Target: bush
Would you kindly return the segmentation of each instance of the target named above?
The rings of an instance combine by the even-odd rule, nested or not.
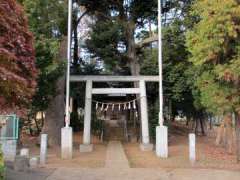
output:
[[[0,180],[4,180],[5,178],[5,170],[3,156],[2,152],[0,150]]]

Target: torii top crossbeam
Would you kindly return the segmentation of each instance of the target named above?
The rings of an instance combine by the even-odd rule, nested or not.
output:
[[[75,75],[71,75],[70,77],[70,81],[73,82],[77,82],[86,81],[90,80],[94,82],[135,82],[143,80],[143,81],[150,82],[159,82],[159,76],[106,76],[102,75],[94,76],[89,75],[83,76]]]

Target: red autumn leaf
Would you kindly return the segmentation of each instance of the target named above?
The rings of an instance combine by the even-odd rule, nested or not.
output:
[[[35,65],[35,55],[33,45],[33,37],[28,29],[27,20],[24,14],[23,8],[14,0],[5,0],[0,2],[0,114],[5,113],[15,113],[21,116],[25,116],[27,112],[27,108],[30,102],[35,91],[36,83],[37,71]]]

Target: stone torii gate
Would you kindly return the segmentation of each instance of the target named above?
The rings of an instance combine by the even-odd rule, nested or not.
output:
[[[159,77],[153,76],[154,81],[158,81],[159,78],[159,126],[156,127],[156,152],[157,156],[165,158],[168,157],[168,131],[167,127],[163,125],[164,120],[163,115],[163,99],[162,76],[162,33],[161,29],[162,29],[161,7],[166,2],[163,0],[158,0],[158,42],[159,44],[158,48],[159,54],[158,58],[159,70]],[[70,84],[70,78],[74,81],[74,77],[70,77],[70,72],[71,52],[72,16],[72,0],[68,0],[68,39],[67,58],[67,62],[66,85],[66,95],[65,118],[65,127],[61,129],[61,150],[63,159],[67,159],[72,158],[72,129],[70,126],[69,98]],[[145,97],[146,95],[146,89],[144,92],[145,82],[149,78],[141,77],[118,77],[117,81],[122,81],[129,78],[133,81],[138,81],[142,84],[139,88],[133,89],[123,90],[128,91],[132,93],[136,93],[142,95],[143,95],[145,91]],[[90,117],[85,117],[84,137],[84,145],[88,145],[89,150],[93,148],[90,145],[90,139],[91,121]],[[149,143],[149,134],[148,130],[144,130],[142,127],[142,132],[148,135],[143,137],[142,147],[146,147]],[[91,98],[94,91],[96,93],[100,91],[92,90],[92,85],[93,80],[86,79],[83,81],[87,81],[87,85],[91,92],[87,95]],[[147,110],[146,110],[145,121],[142,117],[142,123],[148,124]],[[144,99],[145,103],[142,100],[141,103],[142,109],[144,109],[144,104],[146,105],[146,101]],[[91,101],[86,103],[86,107],[91,106]],[[153,37],[153,39],[149,41],[154,41],[157,39]],[[149,42],[145,42],[139,46],[143,45]],[[106,94],[108,90],[113,90],[109,89],[105,91]],[[114,90],[110,92],[113,92],[118,90]],[[75,77],[75,80],[79,78]],[[98,80],[101,77],[97,77]],[[140,113],[144,113],[144,110]],[[88,114],[84,116],[89,116]]]
[[[89,152],[93,150],[93,146],[91,143],[91,117],[92,99],[92,95],[97,94],[101,95],[102,94],[121,94],[119,93],[128,94],[136,94],[140,95],[141,116],[141,120],[142,126],[141,125],[142,137],[142,142],[140,145],[140,149],[143,151],[148,151],[153,149],[153,145],[150,142],[149,132],[148,111],[147,103],[146,88],[146,82],[159,82],[159,76],[71,76],[70,79],[71,82],[86,82],[85,105],[84,121],[83,144],[80,145],[80,152]],[[92,88],[94,82],[139,82],[139,88]]]

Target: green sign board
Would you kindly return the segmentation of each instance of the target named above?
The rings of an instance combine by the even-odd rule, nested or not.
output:
[[[19,118],[14,114],[12,115],[0,115],[0,140],[14,140],[18,139],[19,120]]]

